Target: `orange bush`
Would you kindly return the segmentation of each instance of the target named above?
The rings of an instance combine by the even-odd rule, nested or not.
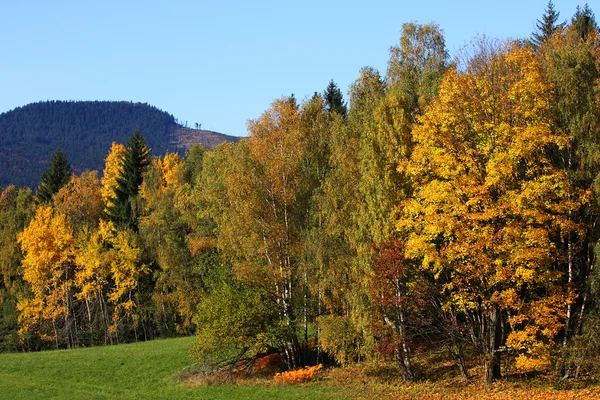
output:
[[[282,370],[284,366],[283,360],[279,354],[271,354],[257,359],[254,364],[252,369],[252,373],[273,373]]]
[[[281,384],[290,383],[298,383],[306,381],[311,380],[316,372],[322,369],[323,365],[319,364],[315,366],[306,367],[290,371],[275,374],[274,379],[274,383],[283,383]]]

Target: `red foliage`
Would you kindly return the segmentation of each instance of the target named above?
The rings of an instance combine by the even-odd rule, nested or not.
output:
[[[400,240],[388,243],[384,243],[374,246],[374,253],[373,298],[376,304],[386,309],[400,306],[406,309],[418,310],[427,304],[427,291],[428,287],[422,278],[417,266],[410,260],[405,258],[403,246]]]
[[[372,294],[378,318],[373,324],[374,329],[380,337],[378,341],[381,354],[390,357],[397,351],[399,343],[407,340],[408,336],[407,329],[423,322],[423,312],[430,298],[428,291],[429,287],[425,279],[422,275],[416,263],[404,257],[403,243],[397,241],[385,243],[374,246],[373,260],[374,260],[372,288]]]
[[[252,373],[270,372],[280,370],[284,367],[284,362],[279,354],[272,354],[265,356],[258,359],[255,362],[252,369]]]

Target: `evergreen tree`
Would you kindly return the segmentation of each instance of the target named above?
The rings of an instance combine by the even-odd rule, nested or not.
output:
[[[572,19],[572,25],[577,32],[579,37],[585,40],[589,34],[596,30],[598,30],[598,26],[595,19],[595,15],[586,3],[583,9],[578,6],[575,14]]]
[[[52,156],[48,168],[42,175],[42,180],[36,191],[37,198],[42,203],[51,203],[53,195],[68,182],[73,174],[73,172],[65,154],[58,148]]]
[[[535,47],[539,47],[542,43],[549,39],[558,29],[564,28],[566,22],[557,23],[560,13],[555,10],[552,0],[550,0],[547,5],[545,12],[541,20],[537,20],[536,27],[537,27],[537,31],[533,33],[531,38],[531,42]]]
[[[329,112],[335,112],[342,116],[345,119],[347,115],[347,107],[343,99],[343,96],[340,90],[333,80],[331,80],[326,88],[323,96],[325,100],[326,104],[326,110]]]
[[[139,130],[135,130],[128,141],[128,146],[124,155],[121,166],[121,174],[117,180],[117,185],[114,192],[114,196],[109,201],[108,211],[109,217],[116,226],[120,228],[130,228],[137,232],[138,209],[137,204],[137,200],[139,188],[143,180],[143,172],[150,163],[149,150],[146,146],[145,141]]]

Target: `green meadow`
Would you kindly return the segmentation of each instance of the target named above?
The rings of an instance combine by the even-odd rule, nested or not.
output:
[[[171,379],[179,372],[193,362],[187,354],[194,338],[187,337],[113,346],[100,346],[91,348],[25,353],[0,354],[0,399],[22,400],[45,399],[194,399],[317,399],[340,398],[339,391],[320,382],[310,384],[278,387],[269,385],[227,385],[191,386]]]

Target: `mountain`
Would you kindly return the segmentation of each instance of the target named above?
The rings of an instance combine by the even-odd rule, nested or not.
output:
[[[66,154],[75,172],[78,173],[87,169],[102,171],[105,158],[113,141],[124,144],[135,129],[139,129],[144,137],[153,155],[163,155],[168,151],[183,154],[195,143],[211,148],[224,140],[237,141],[238,137],[200,129],[191,129],[180,125],[172,115],[155,107],[142,103],[103,101],[48,101],[31,104],[0,114],[0,188],[12,184],[36,188],[52,154],[59,148]]]

